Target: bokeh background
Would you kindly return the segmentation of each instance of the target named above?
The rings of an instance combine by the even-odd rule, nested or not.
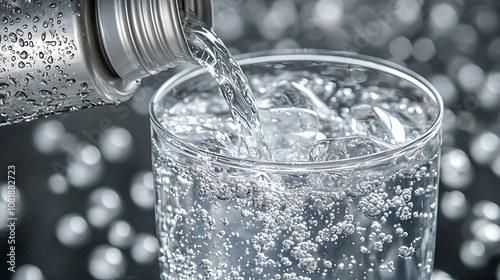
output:
[[[215,16],[214,28],[234,53],[283,48],[316,48],[356,52],[387,59],[408,67],[431,81],[440,92],[446,105],[437,241],[434,280],[459,279],[500,279],[500,0],[213,0]],[[27,280],[60,279],[159,279],[156,261],[157,247],[154,235],[154,198],[151,171],[148,102],[155,88],[171,75],[187,65],[181,65],[175,69],[144,80],[142,88],[132,99],[118,106],[94,108],[7,127],[0,127],[0,279]],[[7,273],[6,186],[8,165],[15,165],[17,190],[16,273]]]

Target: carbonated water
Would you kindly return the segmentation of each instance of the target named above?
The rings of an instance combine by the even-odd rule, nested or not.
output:
[[[425,94],[387,74],[378,74],[367,68],[310,61],[296,61],[284,63],[260,63],[242,66],[247,78],[234,82],[226,73],[233,73],[234,60],[218,65],[217,53],[206,48],[196,55],[220,71],[216,82],[206,76],[192,78],[168,94],[159,106],[158,119],[165,130],[176,137],[167,139],[153,130],[153,165],[158,198],[156,211],[162,279],[429,279],[432,268],[435,231],[440,134],[430,135],[424,145],[412,147],[395,155],[398,147],[409,144],[431,127],[438,113],[436,108],[425,104],[431,102]],[[383,82],[371,83],[371,79],[378,79]]]

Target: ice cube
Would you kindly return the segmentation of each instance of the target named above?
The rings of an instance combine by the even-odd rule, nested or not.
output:
[[[267,110],[261,110],[260,115],[263,134],[268,142],[268,146],[277,161],[307,161],[309,156],[309,151],[314,142],[324,138],[324,135],[320,132],[321,126],[317,113],[309,109],[299,108],[286,108],[274,108]]]
[[[380,152],[395,147],[377,139],[364,136],[348,136],[346,137],[331,138],[318,141],[315,143],[310,151],[309,161],[316,162],[338,160],[359,157]]]
[[[185,142],[190,143],[198,147],[218,154],[230,156],[246,156],[246,153],[240,144],[241,140],[237,132],[236,127],[229,117],[219,117],[204,114],[195,116],[191,115],[185,116],[170,116],[163,121],[163,125],[173,134],[179,139]]]
[[[329,119],[333,112],[319,96],[324,96],[328,97],[336,86],[330,82],[324,82],[321,78],[309,79],[304,77],[302,78],[289,75],[279,77],[273,82],[268,84],[266,88],[261,86],[260,92],[265,93],[256,97],[256,101],[259,108],[266,109],[281,107],[293,107],[310,109],[316,112],[321,119]],[[295,81],[300,80],[300,82]]]
[[[366,104],[360,104],[352,107],[346,117],[346,121],[350,129],[351,134],[356,135],[368,136],[373,138],[377,138],[393,145],[406,143],[406,133],[405,129],[398,118],[397,118],[392,114],[390,112],[379,107]]]

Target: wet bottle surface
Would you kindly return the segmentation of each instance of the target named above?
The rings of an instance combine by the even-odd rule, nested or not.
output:
[[[7,0],[0,2],[0,18],[2,22],[1,50],[0,55],[0,126],[31,120],[43,116],[58,114],[99,105],[115,104],[128,99],[139,87],[141,78],[152,75],[175,66],[182,61],[191,60],[192,56],[186,44],[181,20],[187,11],[192,11],[205,22],[211,25],[211,4],[209,0],[180,0],[176,1],[158,0],[137,1],[131,0],[94,0],[90,1],[72,0],[45,1],[39,0]]]

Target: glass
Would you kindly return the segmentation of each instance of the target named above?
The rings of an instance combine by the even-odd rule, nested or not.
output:
[[[212,78],[202,69],[189,69],[168,80],[156,93],[151,103],[152,143],[153,170],[157,195],[156,212],[157,232],[160,243],[160,268],[163,279],[430,279],[433,263],[435,240],[441,135],[442,101],[433,87],[421,77],[397,65],[377,59],[359,55],[312,50],[256,53],[242,57],[239,62],[248,78],[261,114],[262,127],[275,161],[259,161],[244,159],[245,152],[232,129],[226,106]]]

